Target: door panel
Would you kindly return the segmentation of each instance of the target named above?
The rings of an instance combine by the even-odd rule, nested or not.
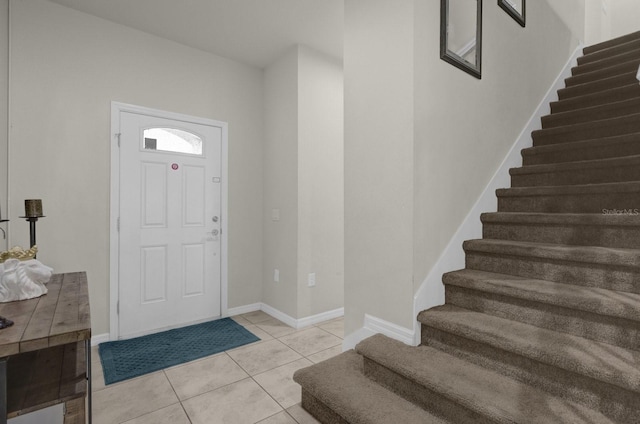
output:
[[[141,192],[142,196],[142,222],[141,224],[143,228],[150,228],[155,227],[166,228],[167,224],[166,220],[167,204],[167,191],[166,164],[162,163],[157,163],[141,162],[142,188]]]
[[[141,304],[166,301],[167,299],[167,276],[166,272],[167,264],[167,246],[147,246],[141,248]]]
[[[185,166],[183,169],[183,215],[184,219],[183,224],[186,228],[188,226],[205,227],[205,204],[204,204],[206,184],[205,177],[205,167]]]
[[[184,282],[183,297],[202,295],[204,293],[205,283],[205,248],[204,244],[193,244],[191,245],[183,245],[183,255],[184,271],[183,284]]]
[[[119,252],[119,333],[120,337],[131,337],[221,316],[220,288],[221,284],[221,238],[220,231],[221,203],[221,158],[222,128],[127,112],[120,112],[120,217]]]

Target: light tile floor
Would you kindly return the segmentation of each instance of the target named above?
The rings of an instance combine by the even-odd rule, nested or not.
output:
[[[318,422],[300,407],[301,389],[291,378],[296,370],[327,359],[340,353],[344,335],[342,318],[336,319],[298,330],[288,326],[261,311],[231,317],[259,337],[261,341],[133,379],[105,386],[97,347],[92,348],[93,422],[97,424],[215,424],[219,423],[240,424],[307,424]]]

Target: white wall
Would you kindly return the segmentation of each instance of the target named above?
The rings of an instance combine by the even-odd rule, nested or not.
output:
[[[350,333],[360,328],[365,313],[408,329],[413,329],[412,298],[513,144],[581,39],[585,21],[570,15],[577,12],[545,2],[527,2],[527,26],[523,29],[494,2],[483,2],[482,79],[477,79],[439,59],[440,3],[408,0],[398,2],[346,0],[345,12],[345,278],[346,333]],[[444,301],[440,283],[432,290],[438,304]],[[585,14],[578,1],[578,13]]]
[[[109,263],[110,101],[117,101],[225,121],[229,123],[229,308],[261,301],[262,223],[262,71],[155,37],[42,0],[12,1],[12,97],[11,178],[9,182],[11,200],[12,237],[9,244],[28,245],[28,224],[16,218],[24,213],[23,199],[41,197],[46,218],[38,222],[39,259],[59,272],[86,270],[89,276],[93,334],[108,333]]]
[[[640,2],[637,0],[609,0],[609,14],[611,22],[610,27],[610,33],[608,38],[615,38],[633,32],[640,31]]]
[[[415,227],[414,272],[417,290],[507,154],[559,73],[577,46],[578,39],[555,12],[544,2],[527,2],[526,27],[522,28],[501,9],[488,4],[483,9],[483,79],[478,80],[440,61],[428,60],[438,54],[437,21],[434,17],[439,5],[421,3],[416,6],[416,64],[415,93],[416,103],[415,150]],[[442,285],[440,281],[436,285],[427,289],[434,297],[432,304],[444,303]],[[462,97],[451,93],[466,93]]]
[[[265,303],[292,317],[297,319],[297,253],[298,231],[298,47],[291,49],[282,57],[266,68],[264,72],[264,117],[265,121],[264,156],[264,178],[263,182],[264,198],[263,222],[264,228],[263,250],[264,254],[262,299]],[[280,219],[276,222],[272,218],[272,209],[279,209]],[[280,282],[274,282],[274,268],[280,271]]]
[[[414,63],[413,43],[414,31],[413,15],[414,11],[413,0],[390,1],[386,0],[345,0],[344,74],[345,102],[345,330],[346,335],[362,327],[365,313],[410,328],[412,321],[413,271],[413,198],[414,184],[413,151],[414,103],[413,93]]]
[[[567,27],[572,35],[574,42],[584,41],[584,37],[586,29],[586,18],[589,2],[599,2],[604,0],[564,0],[560,1],[554,0],[544,0],[543,2],[537,1],[535,3],[545,3],[546,7],[553,12],[553,16],[549,22],[542,21],[537,24],[540,26],[552,25],[558,20],[562,21],[563,25]],[[527,4],[527,14],[529,14],[530,4]]]
[[[306,317],[341,308],[344,304],[344,179],[343,80],[342,63],[301,45],[298,50],[298,202],[299,208],[298,231],[298,317]],[[308,287],[308,273],[316,273],[316,287]]]
[[[2,215],[2,219],[7,219],[8,215],[7,200],[8,191],[7,170],[8,172],[7,143],[8,139],[7,122],[8,114],[8,55],[9,29],[8,14],[9,0],[0,0],[0,105],[0,212]],[[8,249],[8,238],[4,238],[0,230],[0,251]],[[7,223],[1,223],[0,226],[6,232],[9,227]]]
[[[416,87],[416,126],[415,175],[416,221],[415,270],[416,281],[419,285],[486,185],[577,45],[578,40],[545,2],[527,2],[527,26],[523,29],[501,9],[490,3],[485,4],[483,12],[483,73],[481,81],[452,67],[443,61],[432,60],[438,53],[438,4],[420,2],[416,7]],[[454,93],[466,93],[462,97]]]
[[[602,8],[602,0],[585,0],[585,20],[584,43],[586,46],[598,43],[598,42],[602,41],[602,31],[604,20],[604,16]]]
[[[344,267],[343,216],[343,93],[341,64],[305,46],[294,46],[283,56],[265,69],[264,80],[265,88],[264,231],[263,302],[297,320],[340,308],[343,304]],[[316,273],[316,287],[308,287],[308,273]],[[273,209],[279,209],[280,221],[272,220]],[[280,282],[274,282],[274,268],[280,271]]]
[[[630,33],[640,31],[640,3],[636,0],[584,0],[586,10],[585,23],[585,45],[591,45]]]

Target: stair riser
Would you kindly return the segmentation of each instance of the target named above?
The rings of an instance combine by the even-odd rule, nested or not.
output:
[[[466,251],[466,267],[470,269],[513,275],[521,277],[531,278],[589,287],[595,287],[627,292],[640,293],[640,272],[631,268],[599,266],[594,264],[556,261],[539,258],[512,256],[498,256],[482,252]]]
[[[613,47],[640,39],[640,32],[635,32],[630,34],[629,34],[599,43],[589,46],[585,47],[583,50],[583,54],[585,55]]]
[[[549,186],[572,185],[624,182],[635,181],[640,181],[640,166],[628,165],[627,166],[595,168],[543,173],[521,174],[511,175],[511,187],[528,187]]]
[[[635,115],[631,115],[633,116],[601,121],[596,124],[588,123],[578,125],[574,127],[558,128],[534,131],[532,134],[533,142],[533,146],[539,146],[589,140],[600,138],[619,136],[640,132],[640,119]]]
[[[640,325],[636,322],[538,302],[526,300],[449,285],[447,285],[445,292],[446,303],[472,310],[548,329],[562,329],[562,332],[631,349],[640,349]]]
[[[523,162],[523,166],[573,162],[578,161],[604,159],[636,155],[640,155],[640,138],[632,138],[627,136],[625,142],[618,142],[613,139],[604,139],[601,143],[597,142],[579,145],[575,146],[575,148],[558,150],[550,150],[546,151],[533,148],[524,150],[522,154]]]
[[[640,95],[640,86],[637,81],[628,85],[590,95],[576,97],[561,101],[552,102],[550,105],[552,114],[580,110],[591,107],[599,106],[621,101],[638,98]]]
[[[631,72],[637,71],[638,67],[640,64],[640,59],[631,61],[621,64],[589,73],[585,73],[575,76],[570,77],[565,79],[565,86],[569,87],[581,84],[597,81],[603,79],[612,77]]]
[[[635,40],[630,42],[611,47],[607,49],[583,55],[577,59],[578,66],[596,62],[598,61],[607,60],[615,56],[618,56],[622,54],[633,52],[640,49],[640,40]]]
[[[594,62],[583,64],[572,68],[572,75],[577,75],[591,72],[606,68],[630,61],[640,59],[640,50],[634,50],[618,55],[614,56],[610,58]]]
[[[597,246],[619,248],[629,248],[636,249],[640,248],[640,228],[636,227],[598,226],[593,225],[585,226],[570,224],[515,223],[490,222],[483,224],[483,239],[491,239],[543,243],[589,246]]]
[[[558,90],[558,97],[560,101],[575,97],[587,95],[599,92],[632,84],[638,80],[635,77],[636,73],[627,73],[618,76],[581,85],[564,88]]]
[[[640,207],[634,199],[638,199],[640,195],[638,192],[624,192],[620,193],[597,193],[575,194],[549,195],[515,196],[498,196],[498,212],[531,212],[554,213],[603,213],[603,209],[610,210],[618,210],[634,212],[636,208]]]
[[[584,123],[594,121],[613,118],[640,113],[640,99],[634,99],[630,101],[626,101],[621,104],[615,104],[604,106],[594,109],[586,109],[575,112],[568,112],[561,114],[554,114],[542,117],[542,128],[554,128],[564,126]]]
[[[484,343],[472,340],[426,325],[422,325],[422,344],[433,347],[460,358],[502,374],[551,393],[559,397],[589,406],[596,405],[603,413],[619,422],[632,422],[640,413],[638,406],[640,402],[640,396],[631,392],[591,378],[533,360],[511,352],[506,351]],[[570,380],[571,384],[562,383]]]
[[[301,403],[302,407],[320,422],[328,424],[351,424],[345,420],[339,415],[326,405],[308,392],[303,387],[301,394]]]
[[[365,356],[364,361],[364,374],[371,379],[418,406],[453,423],[470,423],[495,424],[495,422],[487,417],[478,414],[464,407],[453,400],[451,400],[440,393],[435,392],[400,375],[370,359]]]

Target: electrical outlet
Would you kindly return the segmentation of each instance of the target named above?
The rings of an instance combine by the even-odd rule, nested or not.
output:
[[[314,287],[316,284],[316,274],[314,273],[309,273],[308,276],[308,286],[310,287]]]
[[[274,269],[274,274],[273,278],[274,282],[279,282],[279,269]]]

